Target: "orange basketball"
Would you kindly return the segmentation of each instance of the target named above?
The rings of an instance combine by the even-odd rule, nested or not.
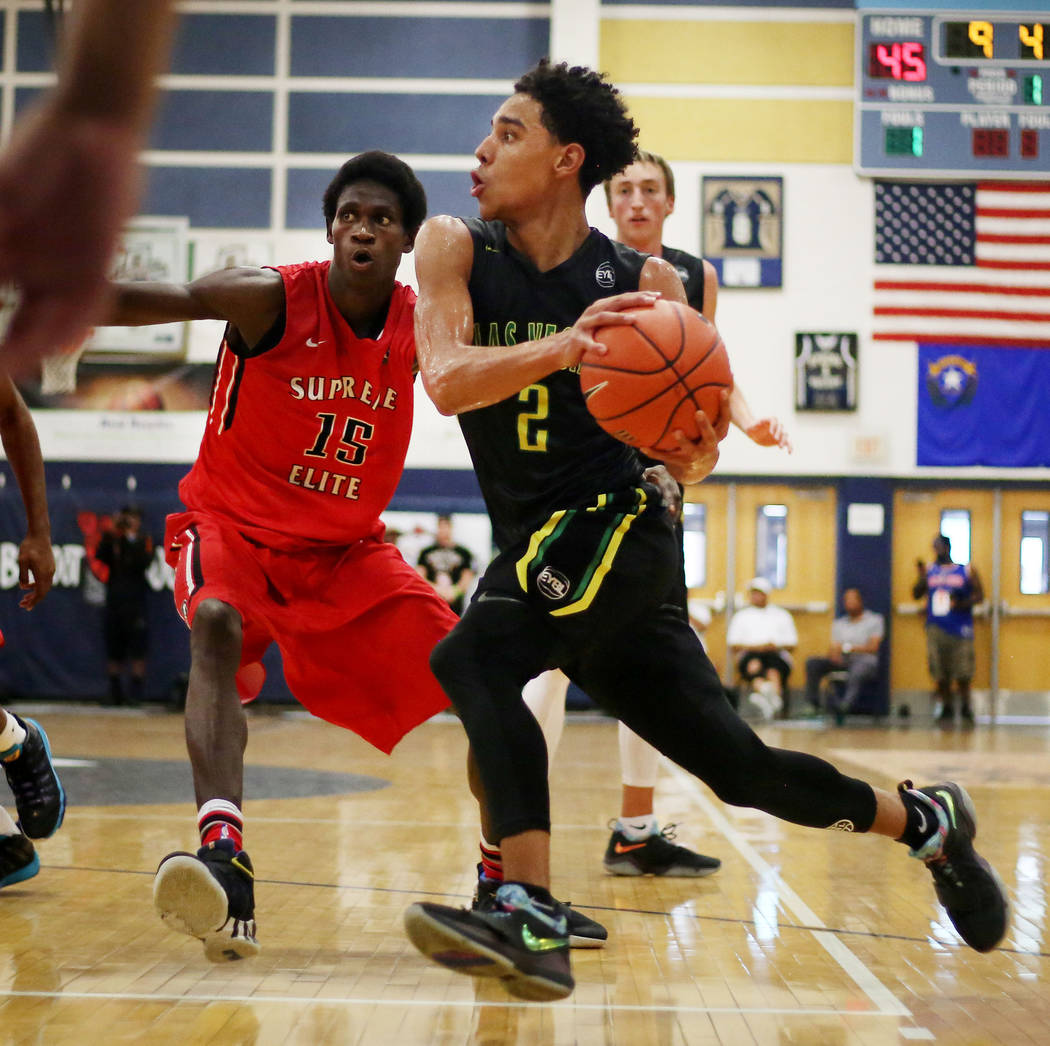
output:
[[[580,383],[589,410],[603,430],[629,445],[670,451],[677,447],[671,434],[678,428],[693,440],[700,434],[693,414],[702,409],[714,425],[719,415],[721,390],[732,388],[733,378],[725,346],[715,326],[697,312],[684,304],[662,299],[651,306],[626,311],[636,319],[634,325],[609,326],[597,329],[594,339],[608,347],[605,356],[585,356],[580,367]]]

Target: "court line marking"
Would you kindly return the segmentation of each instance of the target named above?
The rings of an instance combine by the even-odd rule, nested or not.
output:
[[[664,759],[664,768],[689,795],[732,846],[759,875],[775,883],[780,901],[796,920],[816,929],[809,930],[817,941],[877,1008],[879,1014],[910,1017],[912,1013],[845,944],[819,918],[771,865],[763,859],[742,834],[701,790],[698,780],[678,766]]]
[[[319,824],[324,825],[405,828],[416,830],[443,830],[454,829],[478,833],[478,820],[458,821],[371,819],[353,818],[352,813],[339,817],[268,816],[253,814],[250,823],[287,824]],[[76,805],[77,819],[120,820],[133,820],[141,822],[145,815],[138,809],[125,811],[111,808],[116,804],[99,804],[95,806]],[[125,804],[137,807],[179,806],[184,809],[168,813],[149,811],[148,818],[155,821],[177,821],[192,826],[192,815],[188,815],[185,809],[193,800],[176,802]],[[364,792],[285,798],[251,798],[253,805],[269,802],[293,803],[319,799],[338,800],[359,798]],[[591,832],[607,838],[610,830],[606,825],[558,823],[552,826],[552,833],[562,832],[569,833]]]
[[[0,990],[0,998],[28,998],[62,1000],[104,1000],[211,1004],[215,1003],[264,1004],[303,1006],[333,1005],[344,1006],[378,1006],[450,1008],[548,1008],[553,1003],[464,999],[460,1000],[439,999],[352,997],[208,994],[58,991]],[[797,1016],[831,1016],[849,1018],[898,1017],[896,1013],[827,1008],[739,1007],[707,1007],[692,1005],[650,1005],[603,1003],[597,1004],[566,1001],[564,1006],[578,1012],[620,1012],[653,1013]]]

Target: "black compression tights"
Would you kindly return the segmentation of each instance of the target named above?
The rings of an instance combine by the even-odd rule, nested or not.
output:
[[[452,633],[435,650],[430,663],[462,719],[477,761],[490,814],[500,838],[529,829],[550,830],[546,751],[542,732],[520,696],[523,684],[545,667],[567,660],[566,670],[594,701],[710,787],[727,804],[760,809],[788,821],[811,827],[867,831],[875,819],[876,803],[873,790],[864,782],[844,775],[826,761],[807,754],[768,747],[728,704],[714,670],[689,628],[669,614],[659,614],[646,626],[575,659],[559,658],[559,638],[552,627],[521,604],[507,599],[475,603]]]

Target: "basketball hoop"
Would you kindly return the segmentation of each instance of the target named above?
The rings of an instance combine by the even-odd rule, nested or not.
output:
[[[41,393],[46,396],[68,394],[76,391],[76,369],[87,345],[83,344],[76,348],[41,359]]]

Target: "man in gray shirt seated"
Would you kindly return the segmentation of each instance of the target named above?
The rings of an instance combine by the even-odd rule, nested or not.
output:
[[[827,656],[810,658],[806,662],[807,697],[812,706],[820,706],[819,685],[824,676],[833,671],[844,671],[848,673],[845,689],[840,698],[835,692],[831,698],[833,710],[839,723],[856,701],[863,686],[877,675],[879,663],[878,651],[885,632],[883,615],[865,609],[860,591],[856,588],[847,588],[842,595],[845,615],[834,620],[831,632],[831,645]]]

